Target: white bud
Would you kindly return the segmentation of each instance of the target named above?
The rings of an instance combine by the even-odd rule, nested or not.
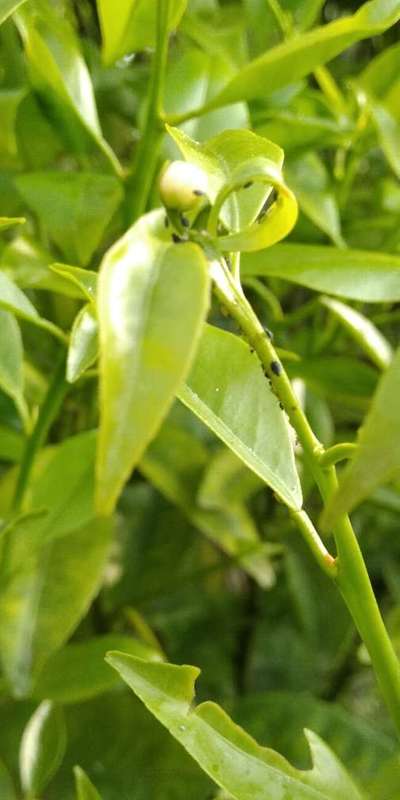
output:
[[[177,160],[170,163],[162,173],[160,181],[160,193],[162,201],[166,208],[179,211],[187,211],[194,207],[199,201],[199,197],[207,193],[207,179],[205,173],[197,166],[181,160]]]

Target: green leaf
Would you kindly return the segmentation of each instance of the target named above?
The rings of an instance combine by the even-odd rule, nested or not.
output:
[[[0,261],[0,270],[23,289],[30,288],[57,292],[72,297],[80,297],[81,293],[65,277],[52,272],[49,265],[53,259],[52,255],[33,238],[25,235],[19,235],[7,244],[2,251]]]
[[[46,698],[61,703],[73,703],[82,702],[112,689],[119,683],[118,678],[112,673],[104,662],[104,658],[108,650],[117,648],[147,660],[161,661],[160,652],[137,639],[131,637],[110,633],[101,636],[97,636],[84,642],[76,642],[70,643],[51,656],[40,673],[32,691],[32,696],[40,700]]]
[[[252,470],[270,486],[290,508],[300,509],[302,501],[301,488],[295,465],[289,423],[261,370],[257,357],[251,353],[249,347],[238,337],[214,327],[207,325],[202,336],[194,365],[185,385],[178,392],[179,399],[193,411]]]
[[[117,13],[115,13],[115,6],[111,0],[97,0],[98,11],[100,20],[103,42],[103,55],[105,63],[109,64],[124,55],[154,46],[156,40],[157,0],[123,0],[119,4]],[[177,26],[186,6],[186,0],[175,0],[170,5],[169,9],[168,30],[171,30]]]
[[[40,316],[36,309],[27,297],[9,277],[4,272],[0,271],[0,307],[33,324],[48,331],[61,340],[65,342],[65,335],[57,326]]]
[[[349,512],[378,486],[394,477],[400,470],[400,417],[398,408],[400,392],[400,349],[395,355],[391,364],[380,380],[369,411],[359,432],[357,449],[351,464],[346,468],[337,491],[328,506],[323,518],[325,527],[331,527],[339,515]]]
[[[90,302],[94,302],[96,297],[97,290],[98,274],[93,271],[60,263],[55,263],[50,265],[50,269],[70,282],[70,283],[79,288],[81,296]]]
[[[76,791],[76,800],[101,800],[101,798],[95,787],[86,774],[79,766],[74,767],[74,772]]]
[[[15,159],[18,155],[18,151],[15,128],[18,109],[22,101],[26,96],[26,89],[7,89],[0,91],[0,114],[2,121],[2,126],[0,132],[0,163]]]
[[[356,42],[382,32],[400,19],[400,9],[397,0],[372,0],[363,5],[353,16],[343,17],[323,26],[293,37],[287,41],[271,49],[241,69],[213,100],[204,107],[208,110],[243,100],[250,100],[257,97],[263,97],[307,75],[320,65],[329,61]]]
[[[71,331],[67,360],[67,365],[66,376],[68,382],[73,383],[78,380],[81,376],[90,366],[94,364],[98,356],[98,321],[92,304],[86,304],[80,311],[75,319]]]
[[[263,158],[271,169],[271,162],[280,173],[283,162],[283,151],[275,144],[249,131],[243,130],[227,130],[203,143],[196,142],[179,129],[167,126],[167,130],[176,143],[185,159],[203,170],[207,177],[208,187],[207,195],[213,204],[218,195],[232,180],[235,174],[250,160],[259,159],[258,164]],[[238,230],[249,225],[255,220],[271,190],[271,186],[255,183],[255,185],[230,194],[229,201],[222,210],[222,219],[229,229]],[[239,186],[249,181],[250,176],[240,175]]]
[[[0,764],[0,797],[4,800],[17,800],[17,797],[13,783],[13,782],[7,770],[1,761]]]
[[[155,211],[139,220],[107,253],[101,265],[99,284],[98,310],[100,334],[100,407],[101,413],[97,468],[97,508],[102,513],[110,513],[125,482],[159,427],[171,404],[175,393],[186,376],[192,360],[208,305],[209,281],[206,261],[200,249],[194,244],[171,244],[170,233],[165,229],[163,212]]]
[[[42,542],[42,515],[28,514],[10,524],[2,535],[0,608],[2,622],[0,630],[1,659],[4,673],[15,694],[21,696],[29,693],[36,676],[50,655],[65,642],[87,610],[98,590],[109,549],[112,530],[109,520],[93,520],[80,526],[76,523],[74,529],[52,541]]]
[[[390,365],[393,354],[391,346],[387,340],[370,320],[362,314],[349,306],[339,301],[329,297],[321,297],[321,303],[328,309],[339,319],[355,340],[378,368],[384,369]]]
[[[42,544],[63,536],[78,527],[90,523],[95,514],[93,501],[94,483],[94,469],[96,438],[95,430],[69,437],[56,447],[51,447],[42,453],[42,463],[32,478],[29,501],[30,507],[46,510],[47,514],[42,520],[40,530],[40,539]]]
[[[331,247],[299,244],[279,244],[265,252],[246,254],[242,257],[242,276],[253,275],[276,277],[305,286],[316,291],[365,302],[396,302],[400,300],[400,257],[390,254],[349,249],[343,250]]]
[[[24,447],[24,439],[19,432],[0,424],[0,460],[19,462],[21,458]]]
[[[121,168],[117,158],[104,138],[100,126],[90,74],[81,53],[73,31],[66,19],[48,0],[36,0],[35,4],[29,3],[16,12],[15,20],[23,41],[27,58],[32,69],[35,86],[40,90],[50,90],[56,99],[71,109],[97,144],[117,174],[121,175]]]
[[[381,146],[389,164],[398,178],[400,177],[400,123],[387,107],[383,103],[379,103],[369,100],[368,104],[371,115],[376,128]]]
[[[100,243],[106,228],[122,199],[122,191],[120,183],[115,177],[93,173],[53,172],[43,172],[20,175],[15,181],[18,191],[31,210],[37,215],[42,229],[47,231],[50,238],[58,247],[67,261],[84,265],[88,263]]]
[[[182,745],[212,779],[236,800],[269,800],[273,797],[291,800],[343,800],[361,800],[362,796],[344,768],[322,740],[310,731],[306,733],[314,766],[308,771],[297,770],[279,754],[260,745],[232,721],[218,705],[208,701],[193,708],[194,684],[200,670],[194,667],[165,664],[150,664],[131,656],[114,652],[107,656],[108,663],[118,671],[122,677],[147,707]]]
[[[66,748],[66,728],[62,710],[49,701],[44,701],[36,710],[26,726],[22,737],[19,756],[21,784],[24,791],[31,797],[35,797],[42,793],[62,762]]]
[[[268,554],[268,545],[262,541],[252,518],[238,494],[228,500],[206,491],[200,496],[204,471],[210,458],[205,444],[190,431],[168,418],[164,423],[157,436],[147,449],[140,463],[140,470],[161,493],[181,509],[194,526],[231,557],[264,588],[270,587],[274,581],[274,574]],[[230,451],[226,452],[233,457],[242,474],[247,469]],[[251,472],[251,478],[258,482],[258,489],[262,482]]]
[[[306,154],[287,165],[286,170],[286,178],[290,187],[294,193],[302,210],[307,217],[331,239],[333,243],[339,247],[344,245],[341,233],[341,227],[339,213],[335,198],[329,183],[328,173],[323,162],[316,153],[312,152]]]
[[[348,407],[366,411],[369,405],[370,398],[376,388],[378,373],[374,368],[364,362],[351,357],[326,355],[328,356],[313,357],[309,356],[300,360],[287,363],[287,371],[291,377],[300,377],[314,390],[328,399],[332,399]]]
[[[4,230],[15,225],[17,225],[25,223],[25,219],[21,217],[21,218],[0,217],[0,230]]]
[[[0,388],[9,396],[13,399],[23,422],[26,428],[29,424],[29,412],[24,397],[23,358],[23,347],[21,334],[18,324],[13,315],[6,311],[0,310]]]
[[[0,24],[2,24],[21,4],[27,1],[25,0],[0,0]]]

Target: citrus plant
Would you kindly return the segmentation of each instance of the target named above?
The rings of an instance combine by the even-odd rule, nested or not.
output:
[[[400,616],[398,517],[400,506],[400,352],[398,346],[400,287],[400,89],[399,0],[336,3],[317,0],[0,0],[0,463],[0,664],[1,668],[0,793],[2,800],[223,800],[396,800],[400,795]]]

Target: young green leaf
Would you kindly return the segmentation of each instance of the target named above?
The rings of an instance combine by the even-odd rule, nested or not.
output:
[[[362,796],[343,766],[320,738],[310,731],[306,733],[314,766],[308,771],[297,770],[277,752],[261,746],[230,719],[219,706],[209,701],[193,707],[194,685],[200,670],[190,666],[177,666],[170,664],[150,664],[131,656],[114,652],[107,655],[106,661],[119,672],[122,677],[152,713],[170,732],[218,785],[236,800],[284,800],[343,800],[361,800]]]
[[[344,472],[339,488],[329,504],[323,517],[325,527],[331,527],[340,515],[350,511],[373,491],[377,486],[390,480],[400,472],[400,422],[399,407],[400,385],[400,350],[398,350],[391,364],[382,377],[372,401],[371,407],[359,432],[357,450],[351,463]]]
[[[154,46],[156,38],[157,0],[123,0],[119,3],[117,15],[112,0],[97,0],[98,9],[103,39],[103,57],[106,64],[110,64],[117,59],[127,54]],[[180,19],[185,9],[187,0],[174,0],[169,7],[168,30],[171,30],[178,25]]]
[[[274,165],[279,174],[283,163],[283,151],[276,145],[266,139],[246,130],[227,130],[203,143],[199,143],[192,139],[179,129],[167,126],[167,130],[176,143],[185,159],[198,167],[206,174],[208,184],[207,195],[213,204],[218,195],[232,179],[239,169],[246,168],[246,163],[255,159],[260,160],[265,159],[268,165]],[[238,230],[249,225],[254,221],[271,191],[271,186],[258,183],[243,188],[247,183],[252,183],[250,175],[242,174],[238,187],[243,190],[230,193],[229,202],[223,207],[221,217],[229,229]]]
[[[136,638],[110,633],[94,637],[84,642],[72,642],[51,656],[40,673],[32,691],[32,696],[36,699],[48,699],[61,703],[78,703],[89,699],[112,689],[119,683],[117,676],[111,672],[104,662],[105,654],[111,649],[119,649],[149,661],[157,661],[162,660],[160,652]]]
[[[22,736],[19,755],[20,775],[23,790],[30,797],[35,798],[41,794],[61,764],[66,750],[66,728],[62,709],[49,701],[44,701],[36,710],[26,726]]]
[[[78,380],[81,376],[90,366],[94,364],[98,356],[98,321],[92,304],[86,304],[80,311],[75,319],[71,330],[70,341],[67,358],[67,365],[66,376],[68,382],[73,383]]]
[[[90,302],[94,302],[96,297],[97,291],[98,274],[95,272],[88,269],[85,269],[60,263],[55,263],[50,265],[51,271],[64,278],[71,284],[77,287],[81,296]]]
[[[101,798],[95,787],[86,774],[79,766],[74,766],[74,772],[76,791],[76,800],[101,800]]]
[[[139,220],[105,256],[100,270],[98,306],[100,337],[100,427],[97,466],[97,507],[100,513],[110,513],[126,480],[157,431],[190,367],[208,306],[209,283],[207,263],[199,247],[189,243],[173,244],[164,223],[164,213],[155,211]]]
[[[204,330],[194,364],[185,386],[178,390],[178,398],[208,425],[242,461],[270,486],[288,506],[298,510],[302,503],[301,488],[295,465],[289,423],[260,368],[257,358],[240,338],[217,328],[207,325]]]
[[[24,397],[23,360],[23,347],[21,334],[18,324],[13,315],[6,311],[0,310],[0,388],[9,396],[13,399],[23,422],[26,428],[29,424],[29,412]]]
[[[41,172],[21,175],[17,177],[16,184],[18,191],[31,210],[37,215],[43,230],[47,231],[50,238],[60,249],[65,259],[69,262],[84,265],[88,263],[99,244],[106,228],[122,199],[122,190],[119,181],[113,176],[102,175],[93,173]]]
[[[392,254],[346,249],[339,249],[325,246],[296,244],[279,244],[270,250],[258,253],[244,254],[241,265],[243,276],[252,275],[276,277],[305,286],[316,291],[365,302],[395,302],[400,300],[400,257]]]
[[[47,89],[51,91],[56,99],[70,108],[97,144],[117,174],[121,175],[121,168],[117,158],[104,138],[101,131],[90,74],[78,46],[73,30],[62,13],[58,12],[48,0],[37,0],[36,4],[28,3],[16,11],[15,20],[23,41],[27,58],[32,69],[34,82],[39,90]]]
[[[250,100],[257,97],[263,97],[307,75],[320,65],[329,61],[356,42],[382,32],[397,22],[400,17],[400,10],[397,0],[372,0],[363,5],[353,16],[346,16],[323,26],[293,37],[287,41],[273,48],[246,65],[204,108],[208,110],[243,100]]]
[[[342,323],[356,341],[378,368],[384,369],[390,365],[393,355],[391,346],[387,340],[370,320],[362,314],[354,309],[338,300],[328,297],[322,297],[320,302],[334,314]]]

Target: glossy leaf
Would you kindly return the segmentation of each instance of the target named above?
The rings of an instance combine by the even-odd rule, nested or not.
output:
[[[253,275],[276,277],[305,286],[316,291],[327,293],[340,297],[368,302],[394,302],[400,300],[400,257],[392,254],[347,249],[343,250],[331,247],[297,244],[280,244],[270,250],[261,253],[245,254],[242,258],[242,276]]]
[[[311,732],[307,732],[313,765],[311,770],[301,771],[296,769],[280,755],[272,750],[262,747],[231,720],[219,706],[209,701],[193,707],[194,685],[200,670],[194,667],[165,664],[150,664],[131,656],[113,652],[107,656],[108,663],[115,668],[147,707],[183,746],[217,784],[237,800],[268,800],[273,797],[301,800],[338,800],[344,797],[353,800],[361,800],[362,796],[342,765],[321,739]]]
[[[353,16],[343,17],[328,24],[294,37],[270,50],[245,66],[205,108],[209,109],[243,100],[248,100],[258,97],[263,97],[307,75],[320,65],[327,62],[359,40],[378,34],[397,22],[400,17],[400,10],[396,0],[372,0],[363,5]]]
[[[147,660],[162,661],[160,652],[136,638],[111,633],[91,638],[84,642],[72,642],[51,656],[40,673],[32,691],[32,696],[36,699],[48,699],[61,703],[73,703],[82,702],[112,689],[119,683],[118,678],[107,666],[104,662],[105,655],[108,650],[117,648]]]
[[[0,24],[2,24],[19,6],[23,4],[27,0],[1,0],[0,5]]]
[[[35,85],[41,90],[50,90],[59,101],[71,109],[93,138],[112,166],[116,173],[120,174],[121,170],[118,160],[102,135],[90,75],[77,43],[72,29],[66,19],[54,9],[53,5],[46,0],[37,0],[36,4],[27,3],[16,12],[15,20],[23,40],[27,57],[34,74]]]
[[[206,326],[198,350],[195,362],[185,386],[178,391],[178,397],[186,405],[225,442],[242,461],[270,486],[289,507],[299,509],[302,502],[301,489],[295,466],[289,423],[261,370],[257,357],[250,352],[248,345],[236,336],[211,326]]]
[[[371,407],[358,434],[358,447],[354,457],[344,473],[338,490],[329,504],[324,517],[325,527],[331,526],[339,515],[350,511],[371,493],[379,485],[389,481],[400,472],[400,416],[398,412],[398,401],[400,390],[400,351],[398,350],[390,366],[382,377],[372,401]]]
[[[101,800],[101,798],[95,787],[86,774],[79,766],[74,768],[74,772],[76,789],[76,800]]]
[[[102,513],[110,513],[127,478],[140,459],[146,447],[157,431],[172,402],[175,393],[186,376],[195,351],[208,305],[208,279],[207,264],[201,250],[194,244],[173,244],[164,225],[164,213],[156,211],[138,221],[105,256],[100,271],[98,307],[100,334],[100,405],[101,413],[97,469],[97,508]]]
[[[108,64],[120,57],[138,50],[142,50],[155,45],[156,38],[157,0],[124,0],[119,4],[118,13],[115,13],[115,6],[111,0],[97,0],[97,3],[102,31],[104,60]],[[186,0],[175,0],[170,6],[168,28],[170,30],[177,26],[186,6]]]
[[[13,315],[6,311],[0,310],[0,388],[13,399],[15,403],[22,420],[26,426],[29,424],[29,412],[24,397],[23,360],[23,347],[21,334],[18,324]]]
[[[21,175],[16,180],[16,185],[20,194],[31,210],[36,214],[43,229],[47,231],[50,238],[58,247],[67,261],[83,265],[87,264],[98,246],[106,228],[122,199],[122,189],[116,177],[91,173],[44,172]]]
[[[388,367],[392,359],[392,348],[387,340],[370,320],[362,314],[351,307],[339,301],[329,297],[322,297],[320,302],[337,317],[373,362],[381,369]]]
[[[71,330],[70,342],[67,359],[67,367],[66,376],[68,382],[73,383],[78,380],[87,369],[94,364],[98,356],[98,323],[96,315],[91,304],[88,304],[81,309],[76,318]]]
[[[44,701],[36,710],[26,726],[22,737],[19,756],[21,784],[23,789],[28,796],[35,797],[42,793],[60,765],[64,756],[66,747],[66,729],[62,710],[49,701]]]

